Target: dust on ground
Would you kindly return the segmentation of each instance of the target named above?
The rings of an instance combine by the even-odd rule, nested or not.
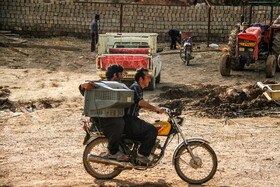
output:
[[[78,90],[79,84],[85,80],[98,80],[94,62],[96,53],[90,53],[90,40],[84,40],[68,37],[56,37],[47,39],[22,38],[25,42],[43,46],[66,46],[80,49],[71,51],[40,47],[35,48],[27,47],[15,47],[15,51],[8,47],[0,47],[0,136],[1,146],[0,159],[1,163],[0,172],[0,184],[6,186],[150,186],[183,186],[187,184],[177,176],[171,162],[173,150],[179,142],[175,140],[171,142],[164,158],[156,168],[143,171],[134,170],[124,171],[117,177],[111,180],[96,180],[86,173],[83,167],[82,158],[84,147],[82,143],[85,134],[78,122],[83,118],[83,99]],[[218,65],[222,52],[216,50],[226,46],[222,44],[215,48],[207,48],[205,43],[197,43],[194,50],[211,50],[207,52],[193,52],[194,59],[190,61],[190,66],[185,66],[180,59],[178,50],[168,51],[169,44],[159,44],[167,54],[162,54],[161,59],[163,66],[160,83],[155,91],[145,91],[145,99],[154,104],[168,107],[181,109],[183,116],[187,117],[187,124],[182,129],[187,138],[194,137],[200,137],[209,140],[218,157],[218,170],[213,179],[202,186],[275,186],[279,184],[280,167],[279,136],[280,130],[279,105],[272,101],[268,102],[262,94],[262,90],[256,86],[257,80],[266,83],[280,83],[280,72],[273,78],[266,80],[263,63],[247,67],[242,71],[233,71],[231,77],[222,77],[219,72]],[[167,116],[141,110],[140,117],[150,122],[159,119],[166,120]]]

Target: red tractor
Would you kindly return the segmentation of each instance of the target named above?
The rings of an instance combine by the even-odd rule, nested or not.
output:
[[[270,78],[275,75],[276,70],[280,70],[280,14],[274,22],[272,22],[273,16],[273,7],[279,3],[272,1],[241,1],[242,10],[241,21],[242,24],[237,24],[235,29],[231,32],[229,39],[228,48],[229,54],[223,55],[220,61],[220,72],[222,76],[230,76],[231,69],[234,70],[242,70],[246,64],[248,67],[250,64],[263,61],[265,62],[265,67],[266,77]],[[265,24],[256,24],[251,22],[252,18],[253,7],[260,6],[270,6],[270,21],[269,25]],[[244,11],[246,2],[250,7],[249,22],[244,22]]]

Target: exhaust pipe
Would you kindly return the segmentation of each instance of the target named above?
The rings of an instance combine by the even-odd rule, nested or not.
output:
[[[115,160],[107,159],[99,156],[91,155],[93,154],[88,154],[87,157],[87,161],[90,162],[94,162],[98,163],[107,164],[115,165],[123,167],[129,167],[126,164],[119,162]]]
[[[109,159],[107,159],[103,157],[97,156],[90,154],[88,154],[87,157],[87,161],[90,162],[94,162],[98,163],[114,165],[128,169],[145,169],[154,167],[156,164],[148,166],[135,166],[130,163],[125,163],[119,162],[115,160]]]

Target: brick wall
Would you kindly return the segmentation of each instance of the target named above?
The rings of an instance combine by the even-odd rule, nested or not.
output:
[[[47,36],[62,35],[74,36],[90,38],[90,24],[96,13],[100,14],[101,18],[99,24],[99,33],[114,32],[118,32],[122,29],[123,32],[155,32],[159,34],[159,42],[170,41],[167,31],[173,27],[185,32],[192,32],[195,41],[206,41],[208,30],[208,9],[206,5],[194,6],[161,6],[153,5],[113,4],[82,2],[67,0],[54,1],[52,0],[0,0],[0,29],[5,30],[11,30],[17,33],[43,37]],[[241,12],[240,7],[226,6],[212,6],[211,11],[211,27],[210,42],[226,42],[229,34],[233,27],[240,19]],[[270,7],[256,7],[254,22],[258,22],[269,18]],[[274,20],[280,13],[280,7],[274,7]],[[121,23],[120,18],[122,14],[122,28],[120,26]]]

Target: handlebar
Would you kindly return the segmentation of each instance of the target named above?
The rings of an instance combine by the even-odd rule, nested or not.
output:
[[[170,116],[178,116],[179,114],[177,110],[177,109],[172,110],[168,108],[164,107],[161,107],[165,112],[167,114]]]
[[[171,109],[170,111],[170,109],[165,107],[161,107],[164,111],[165,113],[170,114]]]

